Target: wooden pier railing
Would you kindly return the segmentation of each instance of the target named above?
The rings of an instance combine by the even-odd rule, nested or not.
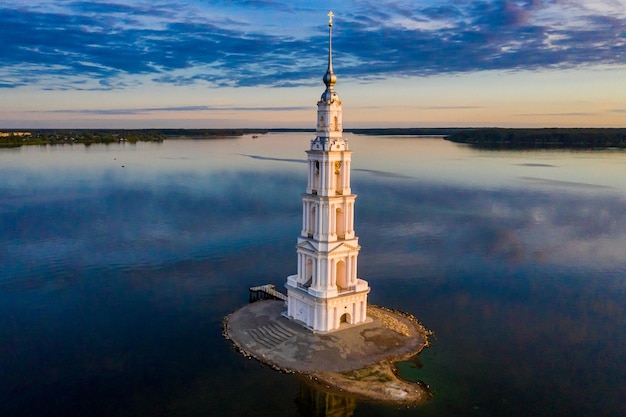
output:
[[[250,287],[249,302],[251,303],[262,300],[266,300],[271,299],[287,301],[287,297],[286,295],[277,291],[275,285],[271,284],[268,284],[260,286]]]

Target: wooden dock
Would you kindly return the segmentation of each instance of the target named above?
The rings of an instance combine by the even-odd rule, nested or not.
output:
[[[262,300],[279,300],[286,301],[288,296],[282,293],[277,291],[275,285],[271,284],[267,284],[259,286],[250,287],[249,302],[251,303]]]

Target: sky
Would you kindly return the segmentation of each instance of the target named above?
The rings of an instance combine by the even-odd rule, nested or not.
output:
[[[132,128],[315,127],[316,103],[324,89],[322,78],[326,70],[328,47],[328,11],[333,10],[333,66],[338,79],[336,89],[344,105],[344,128],[385,127],[626,127],[626,0],[347,0],[325,1],[275,0],[61,1],[0,1],[0,129],[67,128]]]

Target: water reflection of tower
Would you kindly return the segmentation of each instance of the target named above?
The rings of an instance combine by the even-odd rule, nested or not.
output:
[[[357,403],[354,398],[332,393],[321,391],[310,385],[306,381],[301,381],[299,395],[296,402],[301,415],[308,417],[349,417],[353,416]]]

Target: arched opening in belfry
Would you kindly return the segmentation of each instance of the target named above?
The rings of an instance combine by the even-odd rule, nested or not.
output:
[[[311,286],[313,278],[313,262],[311,258],[308,258],[306,262],[305,275],[305,281],[304,286],[308,288],[309,287]]]
[[[336,265],[336,283],[337,287],[340,291],[343,290],[347,290],[349,286],[349,281],[346,272],[346,265],[344,261],[340,260]]]
[[[308,233],[309,237],[312,237],[316,230],[316,210],[316,206],[313,205],[310,210]]]
[[[345,237],[345,219],[343,210],[341,208],[337,208],[336,211],[335,221],[336,231],[337,238],[342,239],[346,238]]]
[[[341,161],[336,161],[334,164],[334,186],[336,190],[336,194],[338,195],[342,195],[341,174],[341,169],[342,165]]]
[[[313,182],[313,188],[316,194],[318,189],[320,189],[320,165],[319,161],[315,161],[314,175]]]
[[[333,121],[333,131],[338,131],[338,117],[336,116],[334,116]]]

